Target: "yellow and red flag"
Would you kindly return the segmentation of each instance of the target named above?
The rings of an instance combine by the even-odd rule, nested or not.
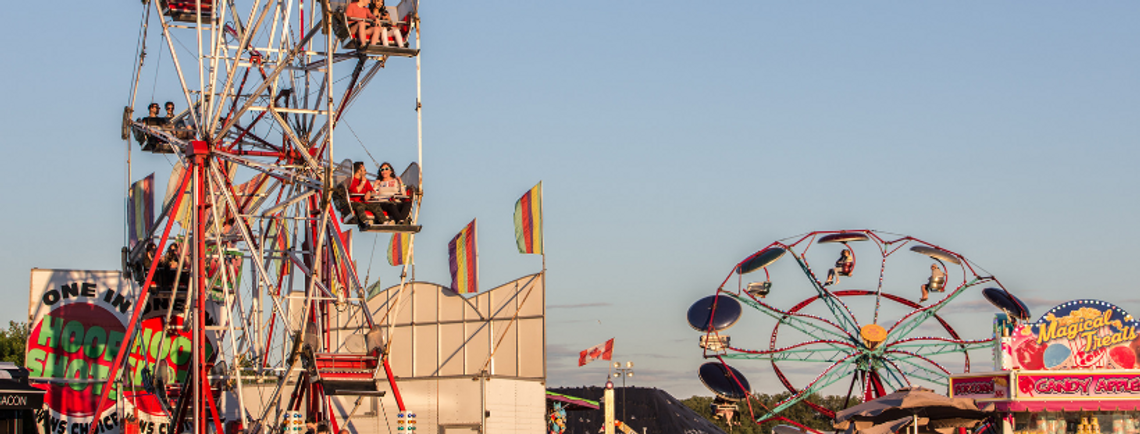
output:
[[[448,244],[450,272],[452,278],[451,289],[458,294],[473,293],[478,291],[477,283],[478,277],[476,230],[476,219],[467,224]]]
[[[407,233],[395,233],[391,238],[387,251],[387,255],[388,263],[392,266],[398,266],[403,265],[408,253],[411,235]]]
[[[516,241],[520,253],[529,254],[543,254],[542,213],[542,185],[541,181],[531,189],[516,202],[514,216]]]

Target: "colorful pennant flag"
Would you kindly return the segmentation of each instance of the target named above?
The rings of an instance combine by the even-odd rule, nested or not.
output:
[[[531,189],[516,202],[514,216],[516,241],[520,253],[529,254],[543,254],[542,213],[542,185],[541,181]]]
[[[399,266],[404,264],[404,261],[407,256],[411,239],[411,235],[407,233],[395,233],[391,238],[387,251],[387,255],[388,263],[392,266]]]
[[[478,291],[477,283],[478,279],[476,231],[476,220],[473,220],[450,241],[448,245],[450,272],[452,278],[451,289],[458,294],[473,293]]]
[[[129,194],[129,202],[128,223],[130,227],[129,234],[129,246],[133,248],[141,240],[147,237],[154,224],[154,172],[143,179],[132,184]]]
[[[384,292],[384,288],[381,287],[381,281],[378,279],[377,281],[370,285],[367,289],[366,301],[370,301],[377,296]]]
[[[581,352],[578,366],[581,367],[597,359],[612,360],[613,345],[615,338],[611,338],[610,340]]]

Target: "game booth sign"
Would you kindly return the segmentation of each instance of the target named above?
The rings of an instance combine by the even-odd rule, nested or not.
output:
[[[976,398],[980,407],[990,404],[1001,417],[992,425],[995,431],[1005,434],[1140,434],[1140,366],[1137,362],[1137,353],[1140,349],[1136,319],[1115,305],[1100,300],[1074,300],[1054,307],[1033,323],[1011,323],[1005,314],[999,314],[995,322],[994,372],[951,375],[949,386],[950,397]]]
[[[138,330],[121,372],[119,384],[115,384],[97,422],[93,420],[96,406],[105,387],[111,366],[119,349],[131,340],[124,334],[139,293],[137,285],[118,271],[96,271],[32,269],[29,308],[29,332],[25,365],[35,386],[45,390],[42,408],[36,411],[34,418],[41,434],[86,434],[92,423],[98,423],[97,433],[136,432],[142,434],[164,434],[172,431],[169,420],[171,402],[165,392],[188,374],[193,347],[192,332],[182,327],[186,291],[176,298],[159,292],[148,299]],[[206,360],[214,359],[217,338],[214,332],[207,331]],[[217,324],[219,310],[216,303],[207,302],[206,324]],[[164,384],[155,378],[165,378],[170,384]]]

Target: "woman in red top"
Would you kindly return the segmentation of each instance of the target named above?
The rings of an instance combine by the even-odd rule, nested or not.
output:
[[[345,11],[345,15],[350,23],[350,33],[356,33],[358,40],[358,46],[362,48],[369,44],[378,44],[381,29],[376,23],[378,18],[368,10],[368,0],[359,0],[348,4]]]

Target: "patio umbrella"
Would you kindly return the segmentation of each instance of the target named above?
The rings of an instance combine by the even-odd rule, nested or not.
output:
[[[979,409],[972,398],[951,398],[935,393],[929,389],[917,387],[899,389],[895,392],[836,413],[833,425],[837,430],[844,430],[849,434],[889,434],[909,426],[917,432],[932,431],[947,434],[957,427],[970,427],[985,419],[991,409]]]

